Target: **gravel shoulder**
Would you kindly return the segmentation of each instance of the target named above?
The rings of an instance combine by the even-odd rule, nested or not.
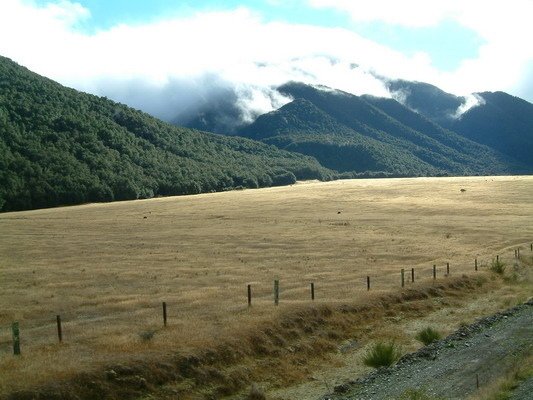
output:
[[[335,400],[394,399],[399,398],[407,389],[422,389],[428,394],[439,398],[450,399],[463,399],[476,392],[478,380],[480,387],[488,385],[501,376],[514,365],[532,353],[533,349],[533,298],[527,302],[508,310],[482,319],[469,326],[463,327],[446,338],[402,357],[394,367],[379,369],[362,378],[336,386],[333,393],[322,397],[323,400]]]

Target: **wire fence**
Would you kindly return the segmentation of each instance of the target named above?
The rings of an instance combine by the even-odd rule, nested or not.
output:
[[[299,287],[299,296],[284,299],[282,295],[283,281],[279,279],[274,279],[270,296],[264,285],[243,284],[243,295],[234,295],[232,300],[249,309],[256,307],[261,307],[268,303],[268,296],[271,303],[277,308],[283,301],[292,302],[314,302],[318,300],[328,303],[328,298],[319,296],[320,282],[313,281],[306,283],[306,289],[302,290],[301,282],[291,284],[292,289]],[[397,273],[385,275],[366,275],[358,284],[358,290],[369,292],[379,290],[388,290],[396,288],[404,288],[418,281],[428,282],[432,280],[436,282],[440,279],[450,277],[454,270],[453,266],[448,262],[444,265],[433,264],[430,268],[420,268],[400,269]],[[24,335],[24,327],[17,321],[13,321],[10,328],[11,338],[8,342],[5,338],[0,344],[3,348],[2,353],[10,353],[17,357],[23,353],[22,339]],[[502,273],[504,269],[504,264],[498,253],[492,260],[490,264],[481,263],[476,257],[471,264],[471,271],[476,272],[482,269],[488,269]],[[153,313],[158,314],[161,327],[166,328],[169,324],[169,310],[171,306],[167,301],[162,301],[158,308],[153,307]],[[58,314],[54,319],[56,335],[54,341],[61,344],[65,341],[64,330],[68,321],[63,320],[62,316]],[[522,247],[514,248],[514,261],[522,260],[523,255]],[[98,320],[108,321],[112,316],[100,316]],[[529,246],[529,253],[533,256],[533,242]],[[255,294],[256,286],[261,286],[259,295]],[[460,268],[460,272],[465,272],[464,268]],[[6,351],[9,347],[12,350]],[[396,283],[392,283],[397,279]]]

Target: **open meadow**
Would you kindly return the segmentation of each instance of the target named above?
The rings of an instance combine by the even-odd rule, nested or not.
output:
[[[529,256],[533,233],[533,176],[477,177],[347,180],[322,183],[309,181],[292,186],[59,208],[0,214],[0,396],[22,388],[68,378],[77,373],[142,359],[161,359],[171,353],[188,354],[230,339],[238,340],[262,324],[274,320],[293,309],[310,307],[310,282],[315,283],[315,305],[355,304],[360,299],[400,288],[400,269],[406,269],[406,287],[432,283],[432,266],[437,265],[437,281],[445,280],[446,263],[450,264],[450,277],[474,274],[474,261],[477,257],[481,273],[497,254],[510,263],[516,247]],[[12,356],[11,322],[20,322],[22,356]],[[280,306],[274,306],[272,289],[275,278],[280,280]],[[57,343],[56,314],[63,320],[63,343]],[[163,329],[161,302],[168,305],[168,326]],[[252,287],[252,308],[247,305],[247,284]],[[371,276],[371,294],[367,294],[366,276]],[[410,269],[415,268],[416,282],[410,283]]]

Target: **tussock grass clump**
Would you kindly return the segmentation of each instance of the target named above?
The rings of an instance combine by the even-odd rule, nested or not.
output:
[[[505,263],[498,259],[494,260],[493,258],[491,265],[489,266],[489,270],[495,273],[502,275],[504,274],[506,267]]]
[[[390,366],[400,358],[401,352],[399,347],[393,342],[376,342],[373,346],[366,354],[363,359],[364,364],[371,367],[377,368]]]
[[[438,340],[441,338],[441,334],[437,331],[434,329],[430,327],[426,327],[418,332],[415,337],[418,341],[422,342],[424,345],[428,345],[433,342]]]
[[[153,330],[147,330],[139,333],[139,338],[143,341],[149,341],[153,339],[155,335],[156,332]]]

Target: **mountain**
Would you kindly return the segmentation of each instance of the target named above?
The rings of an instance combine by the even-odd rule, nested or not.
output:
[[[261,116],[251,125],[241,130],[239,134],[288,150],[311,155],[320,161],[322,165],[340,172],[359,171],[375,171],[399,174],[435,174],[439,171],[430,165],[421,161],[408,152],[389,143],[384,143],[360,133],[339,122],[307,100],[299,98],[275,111]]]
[[[226,190],[237,187],[259,187],[292,183],[297,179],[331,179],[335,174],[320,165],[315,159],[301,154],[284,151],[273,146],[243,138],[218,135],[172,126],[141,112],[109,100],[69,89],[29,71],[8,59],[0,56],[0,211],[30,209],[88,202],[122,200]]]
[[[502,153],[515,158],[533,169],[533,104],[521,99],[502,92],[483,92],[477,94],[484,102],[478,106],[470,109],[459,118],[451,123],[451,129],[471,140],[488,146]]]
[[[441,125],[477,143],[485,145],[497,151],[515,159],[527,166],[530,173],[533,168],[533,104],[521,99],[502,92],[483,92],[474,94],[477,104],[458,116],[457,109],[467,101],[464,97],[458,97],[443,91],[431,85],[423,83],[398,80],[386,83],[388,87],[402,103],[412,110]]]
[[[290,83],[279,87],[279,91],[295,100],[278,110],[261,116],[252,124],[239,130],[239,135],[263,141],[281,148],[314,156],[325,166],[338,171],[359,173],[369,171],[412,176],[450,174],[458,175],[471,174],[499,174],[519,171],[523,167],[518,161],[442,127],[394,100],[355,95],[322,87],[313,87],[299,83]]]
[[[401,80],[394,80],[385,82],[387,87],[395,99],[410,109],[422,115],[438,124],[448,126],[459,107],[467,100],[463,97],[456,96],[446,92],[435,86],[427,83]]]

